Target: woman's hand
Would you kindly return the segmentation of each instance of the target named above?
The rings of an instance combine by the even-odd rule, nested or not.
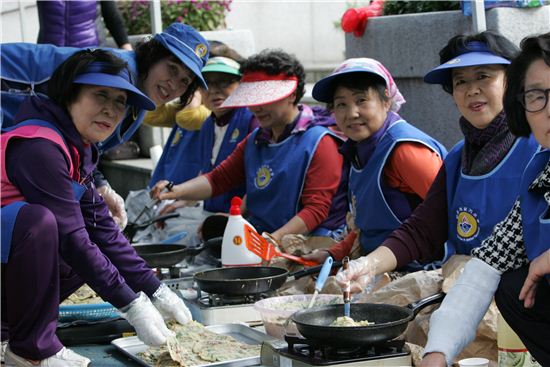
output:
[[[336,275],[336,281],[343,289],[351,282],[351,293],[358,293],[364,291],[369,284],[373,282],[375,274],[375,268],[368,257],[369,256],[364,256],[349,262],[347,270],[340,269]]]
[[[422,362],[421,367],[445,367],[447,366],[444,354],[437,352],[433,352],[435,353],[430,353],[426,354],[422,360]]]
[[[550,250],[547,250],[536,258],[531,262],[529,267],[529,271],[519,295],[519,299],[524,301],[524,307],[529,308],[533,307],[535,300],[536,293],[539,281],[547,274],[550,274]]]
[[[159,180],[151,189],[149,193],[150,197],[153,199],[160,200],[160,195],[163,190],[170,186],[171,182],[166,180]]]
[[[330,256],[330,254],[327,250],[323,249],[317,249],[312,252],[308,254],[300,256],[305,260],[314,261],[320,264],[323,264],[326,259]]]

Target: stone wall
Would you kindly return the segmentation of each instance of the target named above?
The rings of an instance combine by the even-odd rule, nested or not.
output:
[[[366,32],[362,38],[357,38],[351,35],[346,35],[346,57],[372,57],[383,63],[393,75],[407,102],[400,111],[403,117],[416,126],[431,134],[449,148],[462,138],[457,122],[460,115],[450,95],[444,92],[440,86],[425,84],[422,79],[424,74],[439,64],[438,52],[452,36],[462,33],[471,33],[472,25],[471,17],[464,17],[460,11],[441,12],[388,16],[369,19]],[[486,11],[486,19],[487,29],[498,31],[516,44],[523,38],[528,35],[550,31],[550,5],[539,8],[530,9],[498,8]]]

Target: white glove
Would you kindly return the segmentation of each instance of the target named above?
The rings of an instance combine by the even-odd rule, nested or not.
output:
[[[123,198],[114,191],[108,184],[107,184],[97,188],[98,193],[102,196],[107,205],[109,209],[110,214],[115,222],[119,227],[122,231],[126,226],[128,221],[127,214],[125,208],[125,204]]]
[[[343,289],[349,283],[351,283],[351,293],[363,292],[368,286],[372,284],[375,275],[375,271],[374,267],[366,256],[349,261],[347,270],[340,269],[336,276],[336,280]]]
[[[189,310],[185,305],[182,299],[178,296],[164,284],[162,284],[153,295],[153,303],[165,319],[174,319],[181,324],[184,324],[192,320],[192,316]]]
[[[124,318],[135,328],[138,338],[147,345],[157,346],[166,343],[166,338],[170,336],[174,336],[174,333],[167,328],[161,315],[157,309],[153,305],[147,296],[143,292],[139,292],[138,297],[128,305],[119,310],[123,318]]]

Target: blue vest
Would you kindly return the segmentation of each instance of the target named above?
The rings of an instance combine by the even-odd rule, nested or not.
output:
[[[510,210],[519,192],[522,172],[537,150],[538,145],[534,139],[530,138],[518,138],[504,159],[490,172],[481,176],[470,176],[462,173],[461,164],[461,155],[464,142],[458,143],[451,151],[445,160],[447,201],[448,209],[448,229],[449,233],[444,261],[455,253],[469,255],[471,250],[479,246],[492,232],[494,225],[503,220]]]
[[[76,52],[82,49],[71,47],[57,47],[50,44],[10,43],[0,44],[0,76],[2,80],[0,126],[7,127],[14,125],[14,116],[18,111],[21,104],[28,96],[37,95],[48,98],[45,94],[45,85],[57,67]],[[121,124],[117,125],[117,130],[107,139],[103,142],[98,144],[98,148],[103,151],[128,140],[141,124],[146,111],[134,111],[130,109],[126,115],[132,115],[133,123],[122,136],[120,130]],[[128,67],[130,71],[132,80],[137,84],[137,67],[135,59],[135,52],[117,49],[105,48],[128,63]],[[3,88],[5,82],[8,88]],[[38,86],[38,91],[34,88]]]
[[[214,165],[211,164],[212,152],[214,141],[215,122],[213,118],[209,117],[202,126],[199,137],[201,149],[201,172],[204,174],[209,172],[217,166],[229,156],[234,151],[238,144],[247,136],[249,129],[251,120],[253,115],[247,108],[237,108],[232,114]],[[230,204],[231,199],[235,196],[243,197],[245,193],[245,188],[244,186],[204,201],[204,209],[211,212],[229,212]]]
[[[405,205],[409,205],[404,194],[396,190],[392,190],[388,188],[382,189],[384,167],[391,153],[397,144],[403,142],[417,142],[423,144],[444,158],[446,153],[444,146],[420,130],[403,120],[399,120],[389,127],[380,140],[366,166],[361,169],[350,167],[349,191],[351,206],[351,211],[355,219],[355,224],[361,231],[360,242],[364,250],[369,253],[378,247],[392,231],[399,227],[402,223],[387,203],[384,193],[400,196]]]
[[[538,176],[549,162],[550,158],[550,150],[545,149],[538,152],[531,161],[524,172],[521,184],[520,199],[523,234],[526,252],[528,258],[531,262],[542,253],[550,248],[550,207],[544,198],[542,193],[530,192],[528,189],[531,184]]]
[[[175,124],[170,134],[164,147],[163,152],[156,166],[151,179],[149,183],[149,187],[153,187],[157,181],[165,179],[177,183],[181,183],[191,179],[197,177],[200,171],[200,147],[198,143],[200,130],[192,131],[181,128],[179,125]]]
[[[248,219],[258,230],[272,232],[286,224],[301,208],[300,199],[308,168],[320,141],[327,134],[332,134],[326,127],[314,126],[303,132],[291,135],[281,142],[273,144],[256,144],[255,139],[259,129],[254,130],[249,136],[245,149],[245,165]]]

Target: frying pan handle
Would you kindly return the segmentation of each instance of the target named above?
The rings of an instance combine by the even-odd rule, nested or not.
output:
[[[446,295],[446,293],[441,292],[436,294],[435,294],[422,299],[416,302],[412,303],[406,306],[409,308],[413,311],[414,316],[416,316],[417,315],[419,311],[428,306],[431,305],[442,302]]]
[[[220,247],[223,240],[223,237],[216,237],[208,240],[199,245],[199,246],[191,248],[188,248],[188,254],[191,255],[196,255],[208,248],[214,247],[219,245]]]
[[[165,214],[163,215],[157,216],[140,224],[134,223],[129,224],[136,230],[143,229],[156,222],[163,221],[168,219],[175,218],[180,216],[180,214],[176,212],[172,212],[172,213]]]
[[[290,273],[288,277],[291,278],[298,279],[303,277],[306,276],[318,273],[322,269],[323,265],[317,265],[309,268],[300,270]],[[340,261],[334,261],[332,265],[332,268],[338,268],[342,265]]]

